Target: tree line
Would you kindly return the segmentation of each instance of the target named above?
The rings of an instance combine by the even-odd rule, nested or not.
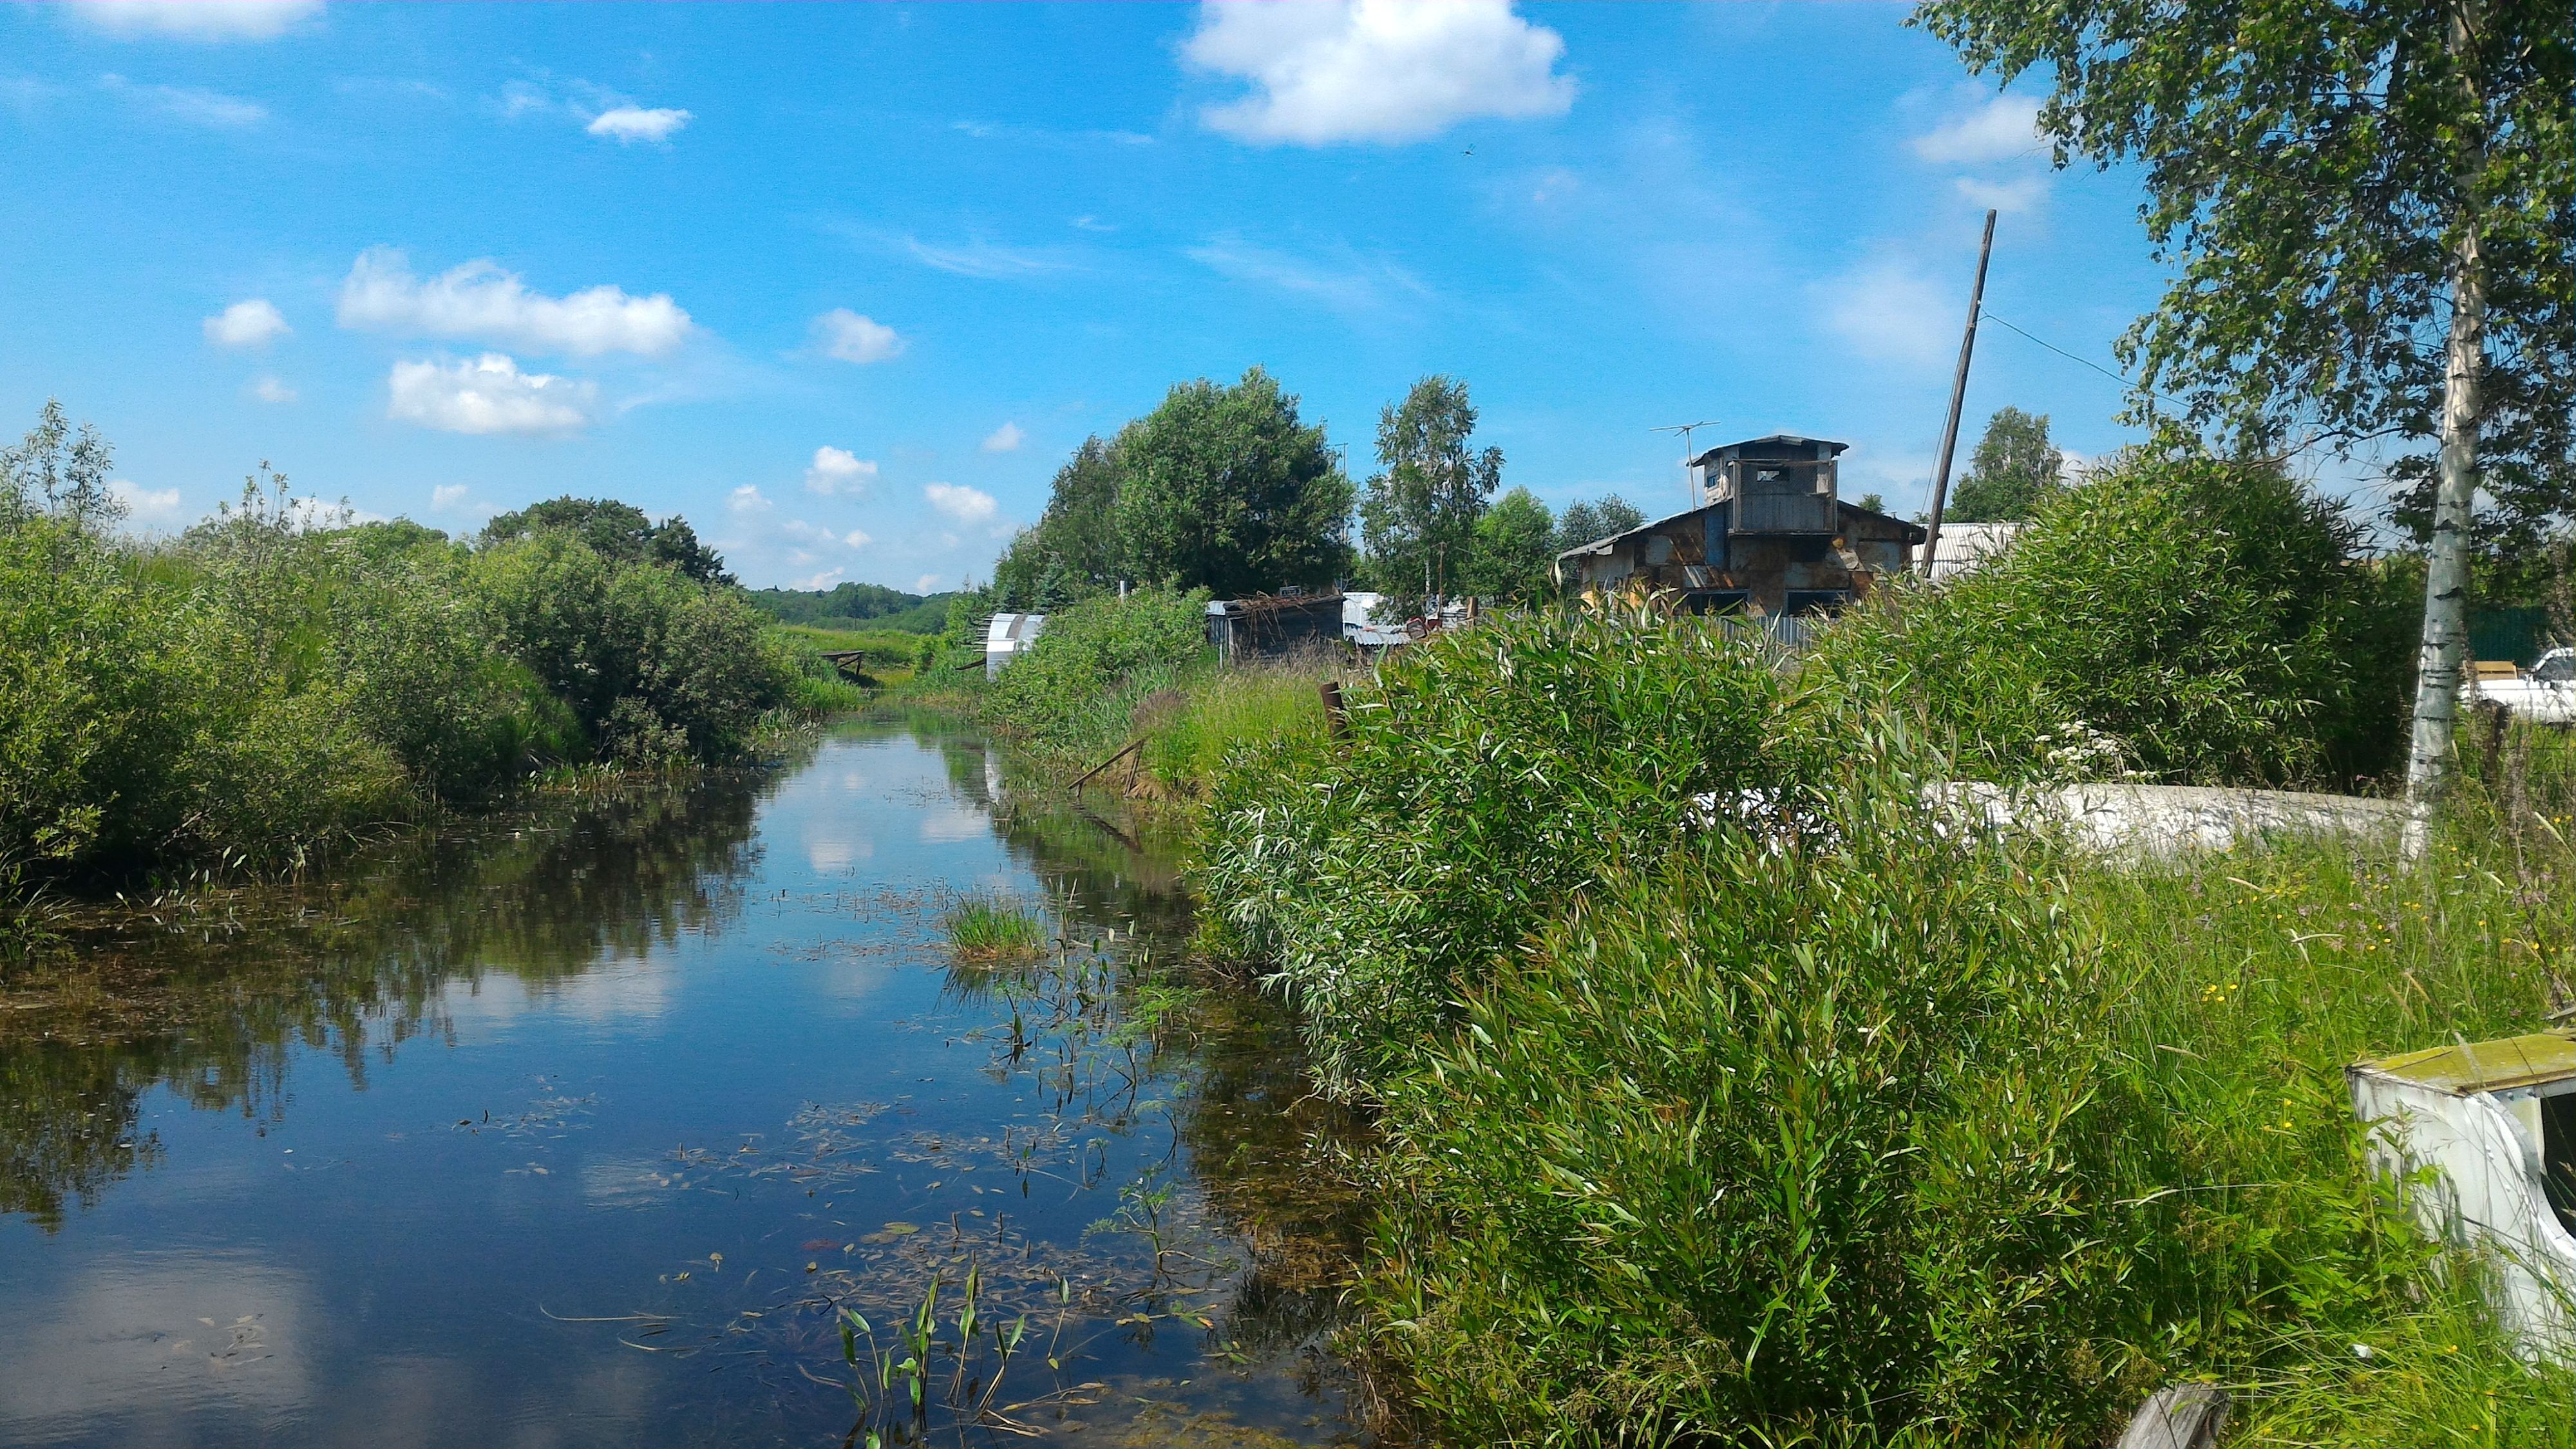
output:
[[[1463,381],[1427,376],[1382,411],[1376,437],[1377,472],[1355,485],[1322,426],[1304,421],[1297,398],[1257,366],[1231,386],[1203,379],[1175,385],[1160,405],[1107,438],[1088,438],[1059,470],[1040,520],[1013,540],[996,565],[993,582],[972,601],[990,609],[1052,611],[1128,584],[1233,597],[1297,588],[1368,587],[1418,609],[1428,597],[1533,600],[1553,593],[1549,569],[1557,551],[1643,523],[1641,511],[1613,494],[1553,513],[1524,487],[1501,492],[1502,450],[1475,444],[1477,413]]]

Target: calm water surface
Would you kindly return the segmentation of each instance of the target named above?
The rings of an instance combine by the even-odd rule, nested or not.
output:
[[[969,736],[852,725],[775,768],[562,805],[386,848],[326,883],[235,896],[83,934],[69,959],[19,971],[0,1002],[0,1444],[627,1445],[1025,1442],[1263,1444],[1356,1439],[1345,1375],[1323,1350],[1349,1214],[1317,1189],[1307,1138],[1347,1129],[1305,1094],[1290,1027],[1256,997],[1183,970],[1172,947],[1187,924],[1167,859],[1129,823],[1008,789],[1003,761]],[[953,961],[940,920],[946,900],[988,890],[1037,906],[1065,945],[1017,968]],[[917,1416],[898,1373],[887,1404],[863,1410],[846,1385],[879,1374],[864,1335],[854,1376],[836,1331],[843,1308],[863,1316],[892,1361],[936,1283],[929,1377]],[[959,1361],[957,1316],[970,1269],[979,1289],[973,1351]],[[1027,1325],[997,1384],[993,1332]]]

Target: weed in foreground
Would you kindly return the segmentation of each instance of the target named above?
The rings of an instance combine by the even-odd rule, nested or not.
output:
[[[961,960],[995,961],[1033,957],[1045,951],[1049,936],[1040,917],[1015,903],[993,894],[973,894],[957,897],[944,911],[944,925],[954,951]]]

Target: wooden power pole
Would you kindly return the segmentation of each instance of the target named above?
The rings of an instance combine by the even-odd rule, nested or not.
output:
[[[1985,219],[1983,235],[1968,314],[1940,450],[1928,520],[1923,573],[1927,581],[1932,576],[1939,543],[1946,498],[1980,314],[1980,310],[1998,212],[1990,209]]]

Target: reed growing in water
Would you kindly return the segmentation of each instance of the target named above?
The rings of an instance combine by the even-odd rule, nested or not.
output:
[[[1017,903],[993,894],[968,894],[953,899],[942,913],[943,926],[956,956],[961,960],[987,962],[1031,958],[1044,952],[1049,935],[1041,918]]]

